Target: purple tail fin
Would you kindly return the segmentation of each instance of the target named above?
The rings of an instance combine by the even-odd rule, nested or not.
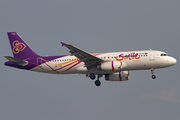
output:
[[[8,32],[8,34],[7,32],[9,39],[12,50],[12,52],[15,58],[21,59],[21,60],[32,57],[38,57],[40,56],[36,54],[23,40],[16,32]]]

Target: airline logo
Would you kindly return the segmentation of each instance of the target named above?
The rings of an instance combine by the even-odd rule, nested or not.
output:
[[[13,49],[13,53],[17,54],[21,51],[23,51],[26,47],[27,46],[23,43],[16,40],[12,43]]]
[[[117,61],[121,61],[127,59],[131,60],[134,59],[140,59],[140,55],[138,58],[138,55],[140,54],[136,53],[132,52],[134,53],[126,54],[128,55],[120,54],[119,57],[121,59],[115,58]]]

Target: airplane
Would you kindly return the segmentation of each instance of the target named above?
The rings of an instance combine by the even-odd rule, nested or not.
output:
[[[8,32],[7,34],[9,39],[12,50],[13,56],[3,56],[10,61],[3,63],[7,66],[38,72],[56,74],[84,74],[91,79],[96,81],[95,82],[96,87],[101,85],[99,78],[105,75],[105,80],[110,81],[128,81],[130,76],[129,71],[134,70],[151,70],[152,79],[155,79],[154,70],[156,69],[168,67],[176,64],[177,60],[166,53],[161,51],[153,50],[130,51],[122,52],[97,53],[92,54],[82,50],[72,45],[61,42],[61,44],[69,49],[70,55],[52,56],[41,56],[37,55],[19,35],[15,32]],[[97,80],[94,79],[97,77]]]

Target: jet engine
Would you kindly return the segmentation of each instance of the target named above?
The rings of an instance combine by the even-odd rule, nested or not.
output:
[[[110,81],[125,81],[129,80],[130,75],[129,77],[129,71],[122,71],[120,72],[119,72],[111,74],[106,74],[105,76],[105,80]]]
[[[100,65],[97,66],[98,71],[99,70],[112,71],[119,71],[127,67],[127,64],[125,62],[117,61],[112,61],[108,62],[104,62]]]

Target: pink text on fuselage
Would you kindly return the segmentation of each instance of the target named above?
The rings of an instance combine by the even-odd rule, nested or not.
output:
[[[126,54],[128,55],[120,54],[119,57],[121,59],[115,58],[117,61],[121,61],[127,59],[131,60],[134,59],[140,59],[140,55],[138,58],[138,53],[132,52],[134,53]]]

